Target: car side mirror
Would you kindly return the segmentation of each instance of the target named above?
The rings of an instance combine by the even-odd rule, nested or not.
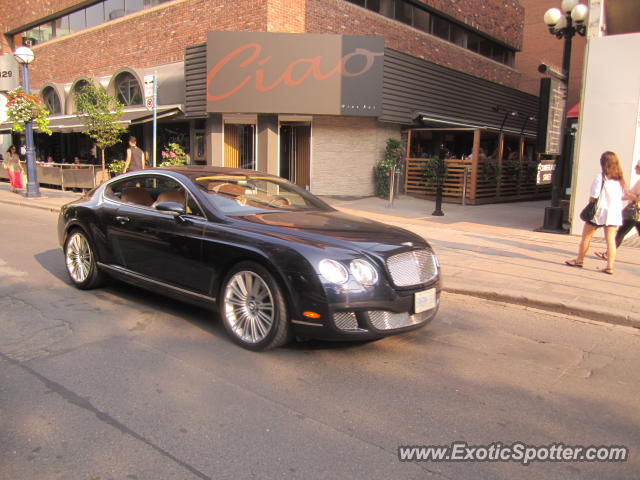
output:
[[[186,214],[186,209],[184,205],[178,202],[170,201],[161,201],[154,204],[154,209],[164,212],[168,212],[178,215],[176,216],[181,216]]]

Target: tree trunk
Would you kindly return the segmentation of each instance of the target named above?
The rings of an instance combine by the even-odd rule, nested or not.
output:
[[[101,148],[102,171],[102,182],[108,180],[108,174],[106,169],[105,154],[105,150]]]

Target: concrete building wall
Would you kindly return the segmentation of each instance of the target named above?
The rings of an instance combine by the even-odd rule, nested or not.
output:
[[[387,139],[391,137],[400,139],[400,129],[399,125],[383,124],[374,119],[353,117],[317,116],[313,119],[312,129],[311,188],[312,193],[320,195],[342,195],[365,196],[374,194],[373,167],[383,156]]]
[[[574,169],[573,190],[571,209],[571,234],[581,234],[583,224],[578,215],[588,200],[590,186],[595,176],[600,171],[599,158],[604,151],[614,151],[621,160],[627,184],[632,184],[638,179],[633,172],[633,167],[640,158],[640,62],[629,62],[630,52],[640,51],[640,33],[602,37],[589,40],[583,99],[582,113],[578,141],[577,162]]]

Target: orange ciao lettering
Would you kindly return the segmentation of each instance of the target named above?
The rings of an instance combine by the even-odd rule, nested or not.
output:
[[[262,50],[262,45],[255,43],[250,43],[237,48],[229,53],[210,69],[207,75],[207,101],[216,101],[224,99],[233,95],[253,80],[255,89],[260,92],[267,92],[282,84],[291,87],[298,86],[310,77],[321,81],[329,78],[337,74],[347,77],[357,77],[364,74],[372,68],[376,57],[383,56],[383,53],[377,53],[361,48],[356,48],[353,52],[343,56],[335,66],[326,72],[321,72],[321,56],[293,60],[276,79],[270,84],[265,83],[265,71],[264,66],[271,60],[271,56],[260,57]],[[215,92],[215,79],[233,59],[240,60],[239,67],[246,68],[248,74],[235,85],[224,92]],[[352,59],[362,55],[365,59],[365,65],[358,71],[351,72],[347,68],[347,63]],[[299,73],[293,74],[297,67]]]

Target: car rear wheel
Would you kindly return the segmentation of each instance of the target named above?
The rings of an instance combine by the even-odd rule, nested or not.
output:
[[[95,252],[88,238],[85,233],[79,230],[73,230],[69,235],[65,243],[64,249],[66,268],[72,282],[78,289],[90,289],[99,286],[103,280],[103,275],[97,267]]]
[[[219,302],[220,314],[226,329],[235,342],[248,349],[257,351],[274,348],[285,344],[290,338],[290,325],[288,321],[287,309],[281,289],[271,274],[262,266],[252,262],[244,262],[239,264],[230,271],[223,284]]]

